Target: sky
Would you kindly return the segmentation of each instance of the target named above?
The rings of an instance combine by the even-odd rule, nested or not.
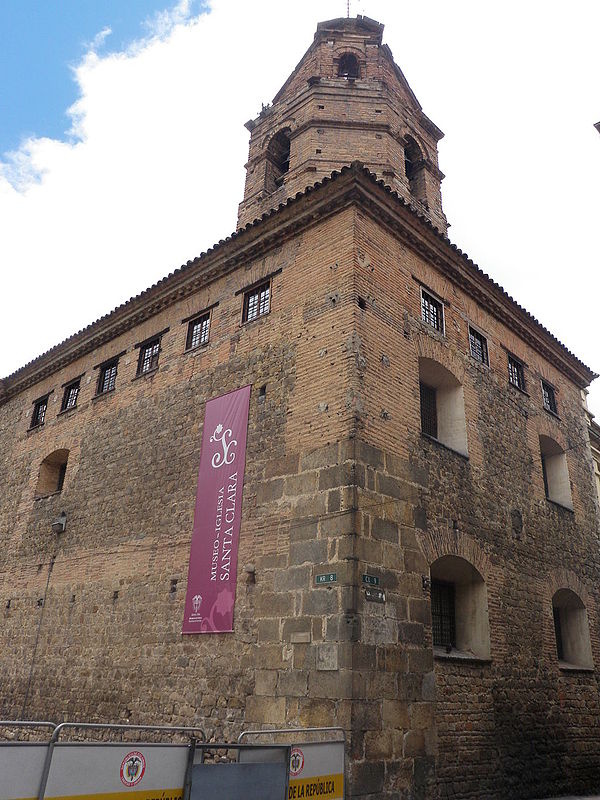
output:
[[[312,41],[317,22],[346,15],[346,0],[187,0],[102,0],[1,0],[0,5],[0,376],[5,376],[206,250],[235,229],[238,202],[242,199],[249,135],[243,124],[273,98]],[[446,134],[439,147],[444,209],[451,225],[449,237],[584,362],[600,373],[599,321],[600,253],[599,239],[600,136],[592,125],[600,120],[600,4],[584,0],[505,0],[502,4],[468,0],[429,0],[428,4],[380,0],[350,1],[350,15],[364,14],[385,24],[384,38],[427,114]],[[600,378],[590,391],[590,409],[600,417]]]

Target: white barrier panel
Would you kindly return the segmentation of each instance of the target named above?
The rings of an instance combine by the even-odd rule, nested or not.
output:
[[[339,741],[313,743],[293,744],[290,755],[289,787],[288,794],[288,800],[302,800],[307,797],[316,800],[343,800],[344,794],[344,741]]]
[[[0,800],[37,800],[44,763],[48,748],[47,744],[19,742],[0,743]]]
[[[45,795],[46,800],[68,800],[73,797],[79,800],[157,800],[182,800],[189,749],[188,745],[169,745],[130,743],[69,743],[55,744]]]

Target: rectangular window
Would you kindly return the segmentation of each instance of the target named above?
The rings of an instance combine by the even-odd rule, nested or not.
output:
[[[30,427],[33,428],[44,424],[47,410],[49,396],[48,395],[35,401]]]
[[[77,379],[66,386],[64,391],[62,403],[61,407],[61,411],[65,411],[76,407],[80,388],[80,379]]]
[[[116,382],[118,359],[104,364],[100,368],[99,378],[97,388],[97,395],[104,394],[114,390]]]
[[[422,432],[437,439],[438,434],[437,417],[437,413],[436,390],[420,382],[420,398],[421,422]]]
[[[524,371],[522,363],[515,358],[509,355],[508,358],[508,368],[509,382],[520,390],[525,391]]]
[[[469,326],[469,336],[470,350],[472,357],[484,365],[489,366],[488,350],[486,337],[474,329]]]
[[[271,287],[270,280],[265,282],[247,291],[244,295],[243,318],[243,322],[248,322],[258,318],[269,313],[270,309],[270,301]]]
[[[186,351],[208,343],[209,339],[210,323],[210,311],[189,321],[186,342]]]
[[[440,581],[432,580],[431,587],[431,604],[433,645],[448,648],[456,647],[455,616],[455,588],[453,584]]]
[[[543,404],[544,408],[554,414],[557,414],[557,406],[554,388],[546,382],[542,380],[541,384],[542,388]]]
[[[137,376],[153,371],[158,368],[158,364],[160,349],[160,336],[140,346],[137,371]]]
[[[421,288],[421,310],[423,323],[424,322],[443,334],[444,330],[443,304]]]

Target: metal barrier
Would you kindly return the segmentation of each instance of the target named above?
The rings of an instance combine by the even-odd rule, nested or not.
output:
[[[204,800],[217,797],[226,800],[238,800],[243,797],[249,800],[285,800],[289,792],[289,777],[291,745],[261,745],[220,743],[198,744],[201,761],[193,766],[190,800]],[[236,750],[237,760],[227,763],[205,763],[205,753],[209,750]]]
[[[319,797],[319,800],[342,800],[345,796],[345,731],[339,727],[324,727],[318,728],[293,729],[293,728],[243,731],[238,738],[238,743],[248,736],[281,738],[283,735],[292,739],[290,754],[288,800],[297,800],[307,797]],[[337,734],[337,738],[328,737],[326,740],[305,742],[306,733],[315,738],[324,734]]]
[[[206,739],[202,729],[191,727],[80,723],[63,723],[57,726],[50,722],[22,721],[0,721],[5,727],[49,727],[53,731],[48,742],[0,742],[0,800],[19,800],[36,797],[40,800],[75,795],[95,795],[113,792],[117,795],[143,781],[144,792],[138,795],[138,799],[154,797],[159,793],[166,800],[182,800],[190,797],[192,768],[197,738]],[[63,732],[74,729],[167,734],[182,734],[188,737],[187,743],[95,742],[60,742],[59,738]]]
[[[22,798],[32,798],[38,795],[40,779],[48,748],[49,742],[4,740],[0,738],[0,800],[10,800]],[[48,729],[53,731],[56,727],[54,723],[47,721],[15,720],[0,720],[0,728],[19,729]]]
[[[57,725],[44,721],[0,721],[0,726],[27,729],[49,729],[52,733],[47,741],[0,741],[0,800],[44,800],[109,796],[115,800],[127,797],[134,788],[136,800],[199,800],[203,798],[279,800],[294,800],[306,797],[317,797],[321,800],[336,800],[344,797],[344,762],[345,734],[342,728],[280,729],[242,732],[237,743],[206,743],[203,729],[190,727],[81,723],[64,723]],[[139,741],[139,736],[130,741],[72,740],[61,740],[61,734],[76,732],[158,734],[163,741]],[[186,737],[184,742],[164,741],[165,735]],[[227,751],[227,759],[213,757],[220,751]],[[250,737],[264,740],[251,743],[241,741]],[[280,741],[264,742],[266,736]],[[282,742],[282,737],[286,737],[292,741]]]

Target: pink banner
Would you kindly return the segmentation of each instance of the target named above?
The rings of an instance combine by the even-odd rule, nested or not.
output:
[[[233,615],[236,589],[238,544],[240,528],[250,390],[250,385],[209,401],[206,406],[188,577],[183,634],[226,632],[233,632]]]

